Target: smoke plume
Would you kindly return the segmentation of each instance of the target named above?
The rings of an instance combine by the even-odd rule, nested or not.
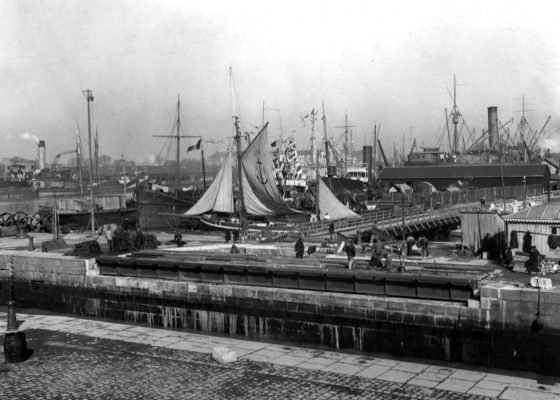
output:
[[[39,139],[36,135],[25,132],[26,133],[22,133],[20,136],[22,139],[34,141],[38,144],[39,144]]]

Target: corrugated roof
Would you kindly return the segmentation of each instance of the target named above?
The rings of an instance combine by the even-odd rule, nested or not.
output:
[[[379,177],[381,180],[402,179],[417,180],[423,180],[427,177],[461,179],[487,177],[502,177],[502,169],[499,164],[484,165],[449,165],[427,166],[403,167],[387,167],[382,170]],[[503,173],[504,177],[540,177],[550,173],[547,165],[541,164],[507,164],[503,166]]]
[[[549,202],[529,208],[523,210],[513,214],[504,217],[505,220],[524,220],[543,221],[547,221],[560,220],[560,202]]]

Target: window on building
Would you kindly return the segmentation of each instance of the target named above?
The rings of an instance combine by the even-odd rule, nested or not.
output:
[[[557,233],[557,231],[558,227],[551,227],[551,234],[556,235]]]

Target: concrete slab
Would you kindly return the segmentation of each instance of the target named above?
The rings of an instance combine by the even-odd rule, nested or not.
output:
[[[483,372],[466,370],[456,370],[451,376],[451,378],[456,379],[470,381],[477,382],[485,377],[487,374]]]
[[[347,375],[355,375],[359,372],[365,369],[365,366],[359,366],[340,362],[336,362],[327,366],[322,369],[322,371],[327,371]]]
[[[519,388],[515,388],[509,387],[500,395],[500,399],[507,400],[558,400],[559,396],[557,394],[549,392],[530,390]]]
[[[296,350],[296,348],[289,346],[285,346],[273,344],[274,345],[270,345],[266,346],[266,348],[267,350],[283,352],[284,353],[289,353],[295,350]]]
[[[486,389],[482,388],[475,387],[471,389],[466,393],[470,394],[488,397],[494,398],[498,398],[502,392],[497,390]]]
[[[367,367],[373,364],[373,360],[371,358],[363,356],[355,355],[350,355],[340,360],[340,362],[361,366]]]
[[[463,393],[467,393],[474,385],[473,381],[462,380],[450,378],[448,378],[442,382],[436,387],[437,389],[446,390]]]
[[[395,382],[401,383],[405,383],[414,378],[417,375],[414,373],[402,371],[394,370],[391,369],[378,376],[377,379],[380,379]]]
[[[141,334],[138,332],[126,330],[122,330],[120,331],[116,331],[113,333],[117,335],[117,336],[129,338],[137,336],[138,336]]]
[[[404,371],[406,372],[419,373],[426,369],[428,367],[424,364],[415,363],[409,362],[400,362],[391,369],[395,370]]]
[[[440,383],[432,380],[426,380],[418,378],[420,377],[415,377],[406,383],[411,384],[425,387],[432,388],[438,385]]]
[[[430,372],[426,372],[426,370],[425,370],[417,375],[417,379],[427,380],[437,382],[441,382],[449,377],[449,375],[445,374],[441,374]]]
[[[249,354],[248,355],[244,357],[246,358],[254,361],[258,361],[271,362],[273,360],[285,355],[286,353],[278,351],[274,351],[266,349],[262,349]]]
[[[259,350],[267,347],[269,344],[261,342],[244,341],[242,340],[234,347],[239,348],[254,350]]]
[[[198,347],[191,343],[185,340],[174,343],[169,344],[164,347],[167,347],[172,349],[183,350],[193,351]]]
[[[286,354],[275,359],[273,361],[274,364],[290,366],[297,366],[300,364],[307,362],[310,358],[294,356],[290,354]]]
[[[434,373],[440,375],[450,376],[457,370],[453,368],[444,367],[440,366],[428,366],[428,368],[423,372]]]
[[[298,365],[296,366],[299,368],[307,369],[312,370],[320,370],[324,368],[324,365],[311,363],[309,362],[305,362]]]
[[[509,386],[507,383],[497,382],[486,380],[486,377],[475,384],[474,388],[486,389],[491,390],[503,392],[502,391]]]
[[[325,366],[330,365],[336,362],[336,360],[332,358],[322,357],[323,356],[319,357],[314,357],[308,360],[307,362],[309,363]]]
[[[366,378],[376,378],[382,374],[389,370],[390,367],[377,365],[372,365],[368,367],[367,367],[356,374],[358,376]]]

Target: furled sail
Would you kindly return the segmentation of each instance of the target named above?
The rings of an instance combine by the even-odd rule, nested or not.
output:
[[[209,211],[229,213],[234,213],[233,190],[233,175],[232,170],[234,159],[230,148],[228,150],[225,160],[216,177],[208,189],[194,206],[183,215],[190,216],[203,214]]]
[[[285,204],[279,191],[276,184],[273,166],[272,154],[269,150],[268,133],[268,124],[266,124],[244,152],[241,157],[243,169],[243,191],[246,209],[248,214],[253,215],[273,215],[292,214],[297,212]]]
[[[325,184],[322,179],[319,179],[319,200],[320,216],[322,220],[327,212],[332,220],[337,219],[353,217],[357,216],[357,214],[348,208],[338,200]]]

